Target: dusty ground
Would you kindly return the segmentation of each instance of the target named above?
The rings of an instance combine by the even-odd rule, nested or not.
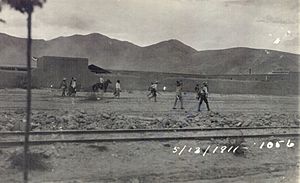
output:
[[[181,154],[173,153],[174,147],[199,147],[205,150],[210,144],[212,147],[228,145],[228,140],[220,141],[213,140],[209,141],[185,141],[151,142],[111,143],[91,144],[60,144],[32,147],[31,151],[42,155],[42,160],[46,168],[31,171],[30,176],[32,182],[179,182],[188,182],[192,183],[201,182],[298,182],[299,174],[299,148],[298,139],[289,139],[295,143],[295,147],[286,147],[287,138],[269,138],[267,139],[245,139],[244,146],[249,148],[242,153],[236,154],[217,151],[213,154],[212,149],[203,157],[203,151],[199,154],[185,152]],[[145,96],[147,92],[134,91],[121,93],[121,99],[114,99],[111,94],[107,93],[104,99],[96,101],[88,100],[89,93],[81,93],[75,98],[62,98],[56,90],[33,90],[33,130],[50,129],[85,129],[134,128],[207,127],[256,126],[299,126],[298,96],[266,96],[244,95],[223,95],[211,94],[210,101],[212,112],[206,112],[203,105],[203,113],[196,113],[197,103],[193,94],[187,93],[184,97],[184,104],[185,110],[171,110],[174,100],[173,93],[164,93],[158,96],[158,102],[149,101]],[[0,90],[0,112],[1,130],[21,130],[24,120],[25,90]],[[22,178],[22,173],[17,166],[13,167],[11,158],[22,149],[10,148],[1,148],[0,153],[0,182],[20,182]],[[258,148],[261,143],[271,141],[275,143],[280,140],[285,140],[280,148]]]

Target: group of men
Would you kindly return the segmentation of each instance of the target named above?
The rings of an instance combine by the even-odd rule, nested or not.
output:
[[[62,80],[60,87],[62,90],[62,96],[74,96],[76,95],[77,87],[77,83],[76,78],[72,77],[70,82],[68,87],[67,80],[66,78],[63,78],[63,82]]]
[[[62,96],[75,96],[77,91],[77,83],[76,78],[72,77],[72,78],[70,82],[68,86],[67,79],[65,78],[63,78],[63,80],[60,85],[60,87],[62,90]],[[104,80],[101,76],[99,79],[99,83],[96,83],[100,86],[98,88],[101,92],[101,94],[103,94],[102,91],[106,92],[107,87],[110,82],[111,84],[110,80],[104,81]],[[114,93],[113,93],[116,98],[119,98],[120,96],[121,89],[120,80],[117,80],[116,83]]]
[[[201,87],[198,83],[195,88],[196,95],[196,99],[199,100],[198,106],[198,110],[200,113],[201,109],[201,106],[203,102],[204,101],[206,105],[208,111],[210,111],[210,109],[208,101],[208,86],[207,82],[203,82]],[[183,104],[183,100],[182,93],[183,85],[182,81],[176,81],[176,95],[174,104],[173,109],[176,109],[176,107],[178,100],[180,101],[180,105],[181,109],[184,109]]]
[[[198,109],[198,111],[201,111],[201,106],[204,100],[208,111],[210,111],[210,109],[208,101],[208,86],[207,82],[203,82],[201,87],[198,83],[195,88],[196,95],[196,99],[199,100]],[[60,86],[61,89],[62,87],[62,96],[66,96],[66,91],[68,91],[67,94],[69,96],[74,96],[76,95],[77,85],[76,78],[72,78],[69,84],[69,88],[65,77],[63,80]],[[183,82],[178,80],[179,81],[176,81],[175,101],[172,109],[176,109],[177,103],[179,100],[180,104],[180,108],[184,110],[183,103]],[[147,95],[147,96],[149,100],[153,98],[155,103],[157,101],[158,85],[158,81],[156,81],[151,83],[151,85],[148,90],[151,92]],[[116,80],[115,88],[113,94],[116,98],[119,98],[120,96],[121,89],[120,80]],[[104,80],[101,76],[99,80],[99,85],[103,86],[104,82]],[[100,90],[104,89],[100,86]],[[164,92],[166,88],[164,87]]]
[[[201,87],[198,83],[195,88],[196,95],[196,99],[199,100],[198,109],[199,113],[201,110],[201,106],[204,100],[208,111],[210,111],[210,109],[208,101],[208,86],[207,82],[203,82]],[[183,82],[178,80],[177,82],[176,80],[176,89],[175,93],[176,93],[175,97],[175,101],[173,107],[173,109],[176,109],[177,103],[179,100],[180,104],[180,108],[183,109],[184,109],[183,104]],[[152,82],[151,85],[148,90],[151,92],[146,96],[150,99],[149,100],[154,97],[154,102],[157,102],[157,93],[158,93],[157,89],[158,81],[154,82]],[[165,85],[163,88],[163,91],[167,90],[166,89]]]
[[[109,82],[110,84],[111,82],[109,79],[105,82],[103,78],[101,77],[100,77],[99,81],[100,83],[101,88],[100,86],[101,93],[102,92],[106,92]],[[117,80],[115,86],[113,94],[116,98],[120,98],[121,87],[120,80]]]

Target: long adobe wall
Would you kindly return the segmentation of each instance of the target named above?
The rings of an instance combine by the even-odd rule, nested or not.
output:
[[[185,74],[167,73],[151,72],[129,71],[112,71],[112,74],[103,74],[104,79],[110,79],[113,83],[109,89],[112,90],[115,82],[119,79],[124,90],[147,90],[151,82],[158,80],[159,82],[159,88],[161,91],[163,86],[166,86],[168,91],[174,91],[176,80],[182,80],[184,83],[184,91],[193,91],[196,83],[201,83],[208,80],[210,92],[224,94],[252,94],[275,95],[299,95],[299,73],[280,74],[242,75],[205,75]],[[32,70],[33,88],[48,88],[52,85],[53,87],[58,88],[63,78],[66,78],[69,83],[72,77],[76,78],[81,91],[91,91],[91,86],[99,80],[99,76],[89,71],[88,66],[88,58],[52,57],[41,57],[37,63],[37,68]],[[26,85],[26,72],[16,71],[0,71],[0,87],[5,88],[24,87],[24,82]]]

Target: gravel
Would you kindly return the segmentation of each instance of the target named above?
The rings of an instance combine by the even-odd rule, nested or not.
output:
[[[32,112],[32,118],[31,128],[33,131],[44,130],[80,130],[113,129],[142,129],[165,128],[176,128],[199,127],[247,127],[270,126],[300,126],[300,119],[298,114],[281,114],[268,112],[264,113],[247,114],[238,112],[232,113],[208,112],[184,114],[165,114],[155,117],[119,114],[120,113],[105,111],[101,112],[95,111],[71,110],[73,111],[36,111]],[[20,110],[16,111],[0,112],[0,131],[23,131],[25,127],[25,112]]]

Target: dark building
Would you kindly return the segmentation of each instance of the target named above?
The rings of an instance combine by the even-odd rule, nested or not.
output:
[[[90,87],[98,81],[99,76],[94,73],[92,73],[88,66],[88,59],[86,58],[59,57],[50,56],[43,56],[37,60],[37,68],[33,70],[34,85],[39,88],[49,88],[51,85],[56,88],[59,86],[63,78],[67,78],[68,83],[72,77],[75,77],[79,86],[83,89],[86,89]],[[107,71],[96,66],[98,70]],[[100,73],[107,73],[105,72],[97,72]]]
[[[93,64],[92,64],[88,66],[88,69],[92,72],[96,73],[97,74],[107,74],[112,72],[109,71],[104,69],[97,66]]]

